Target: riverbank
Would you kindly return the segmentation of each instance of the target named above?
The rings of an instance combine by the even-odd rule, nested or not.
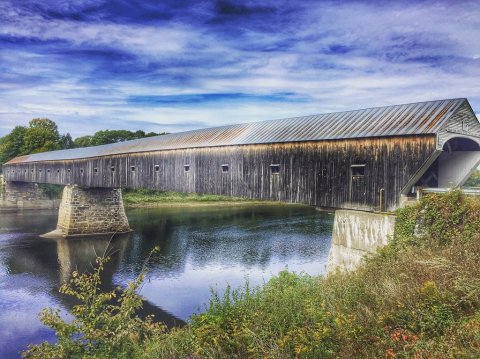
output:
[[[204,313],[194,316],[187,327],[151,337],[141,346],[143,358],[160,357],[164,358],[193,357],[305,358],[480,358],[480,212],[480,199],[466,196],[458,191],[425,197],[417,206],[398,211],[394,238],[382,250],[368,258],[357,270],[347,273],[339,272],[320,277],[284,272],[267,282],[264,286],[252,289],[248,285],[220,296],[214,294]]]
[[[368,258],[356,271],[331,273],[326,278],[283,272],[260,287],[252,288],[247,284],[236,290],[227,289],[224,295],[213,294],[204,312],[193,316],[186,327],[169,330],[149,323],[139,324],[137,317],[122,316],[100,327],[96,321],[94,335],[87,348],[74,341],[63,341],[63,347],[46,345],[35,353],[61,353],[68,357],[76,354],[123,357],[152,358],[222,358],[226,357],[257,358],[271,357],[284,358],[478,358],[480,354],[480,262],[480,200],[455,191],[445,195],[432,195],[423,198],[418,205],[398,211],[394,238],[382,250]],[[124,333],[120,342],[116,340],[116,331],[122,328],[133,328],[130,332]],[[88,328],[90,317],[84,317]]]
[[[126,189],[122,191],[124,206],[127,208],[142,208],[172,206],[182,207],[203,206],[227,206],[250,205],[284,205],[284,203],[276,201],[261,201],[238,197],[234,197],[218,195],[211,195],[190,193],[168,192],[142,189],[132,190]]]

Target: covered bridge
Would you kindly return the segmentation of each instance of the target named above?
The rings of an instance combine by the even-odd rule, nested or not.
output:
[[[29,182],[68,185],[73,184],[86,188],[146,188],[160,190],[238,196],[258,199],[310,204],[318,207],[356,209],[371,211],[393,209],[399,206],[403,198],[414,196],[417,187],[449,188],[461,185],[469,176],[480,160],[480,124],[467,99],[462,98],[383,107],[209,128],[93,147],[41,153],[15,158],[2,167],[7,182]]]

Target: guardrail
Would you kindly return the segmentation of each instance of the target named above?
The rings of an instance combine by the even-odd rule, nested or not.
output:
[[[454,188],[422,188],[420,193],[445,193],[453,189]],[[460,188],[465,194],[470,195],[476,196],[480,196],[480,187],[476,187],[474,188]]]

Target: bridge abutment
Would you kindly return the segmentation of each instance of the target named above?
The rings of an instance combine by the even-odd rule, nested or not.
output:
[[[130,232],[131,230],[124,210],[121,190],[117,188],[83,188],[76,185],[69,185],[64,188],[60,205],[57,226],[56,230],[44,236],[49,237],[71,237],[92,235]]]
[[[54,199],[51,199],[47,191],[36,183],[20,182],[2,182],[0,189],[0,208],[7,209],[52,209],[58,207],[59,201]]]
[[[337,210],[335,213],[331,248],[329,254],[327,269],[329,271],[337,269],[348,270],[354,269],[361,261],[364,256],[370,253],[374,253],[378,248],[387,244],[389,239],[393,236],[396,216],[389,214],[385,214],[365,212],[352,210]]]

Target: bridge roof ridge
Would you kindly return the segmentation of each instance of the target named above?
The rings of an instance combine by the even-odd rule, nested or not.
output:
[[[6,164],[44,161],[67,160],[107,156],[119,154],[205,147],[258,144],[346,139],[357,138],[431,134],[436,133],[461,104],[468,100],[464,98],[429,101],[369,108],[279,119],[221,126],[194,130],[98,146],[77,149],[46,152],[19,157],[12,160]]]

